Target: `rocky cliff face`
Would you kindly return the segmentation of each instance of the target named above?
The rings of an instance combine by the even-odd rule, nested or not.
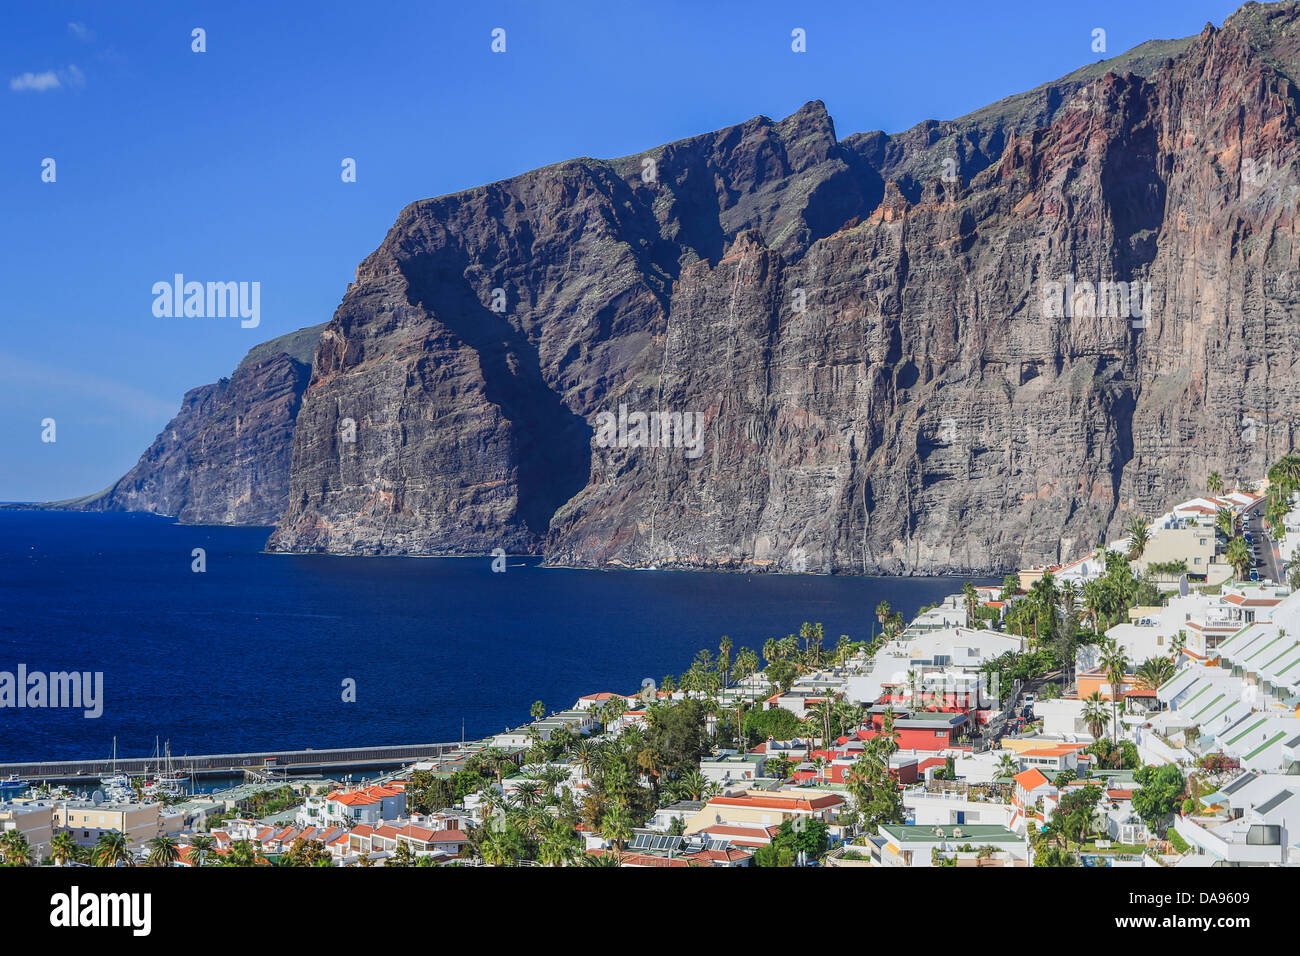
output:
[[[614,161],[576,160],[405,208],[381,246],[365,260],[320,341],[294,429],[298,381],[291,366],[263,370],[265,432],[241,445],[252,405],[229,400],[236,381],[191,392],[179,421],[110,493],[113,502],[224,522],[275,515],[292,430],[288,506],[268,544],[270,550],[371,554],[545,553],[550,563],[895,573],[998,569],[1073,557],[1136,514],[1152,515],[1202,486],[1209,471],[1248,479],[1291,446],[1300,405],[1295,147],[1300,20],[1295,4],[1247,5],[1223,26],[1187,40],[1154,42],[958,120],[840,139],[820,102],[776,123],[765,118]]]
[[[301,398],[309,378],[312,351],[323,324],[267,342],[253,349],[230,377],[192,390],[185,395],[180,409],[133,468],[106,492],[58,505],[76,510],[149,512],[177,517],[183,523],[200,524],[273,525],[283,513],[287,501],[293,430]]]

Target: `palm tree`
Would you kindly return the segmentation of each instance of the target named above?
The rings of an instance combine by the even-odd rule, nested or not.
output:
[[[1254,559],[1250,549],[1246,544],[1244,538],[1239,536],[1233,538],[1228,544],[1225,554],[1226,561],[1233,567],[1238,580],[1244,580],[1253,566]]]
[[[1218,471],[1213,471],[1208,475],[1206,483],[1207,491],[1212,495],[1216,495],[1223,490],[1224,484],[1222,477]]]
[[[581,841],[574,829],[562,821],[557,820],[545,830],[539,848],[538,859],[544,866],[561,866],[568,865],[578,856]]]
[[[1090,620],[1093,632],[1099,632],[1100,616],[1106,605],[1106,598],[1103,586],[1099,578],[1085,582],[1083,589],[1083,602],[1086,614]]]
[[[93,864],[98,867],[113,867],[121,865],[133,865],[133,860],[125,836],[119,831],[114,830],[102,833],[94,846],[91,857]]]
[[[161,835],[148,841],[149,851],[147,857],[147,861],[150,866],[160,867],[173,865],[179,857],[179,850],[176,841],[167,835]]]
[[[734,644],[729,636],[723,634],[719,643],[719,655],[717,661],[717,666],[722,679],[723,689],[725,690],[729,683],[732,668],[731,653]]]
[[[570,751],[569,756],[571,762],[579,767],[584,777],[590,778],[598,757],[598,745],[593,741],[587,738],[582,738],[575,743]]]
[[[1216,511],[1215,518],[1216,529],[1223,534],[1225,540],[1229,540],[1233,537],[1234,529],[1234,516],[1230,508],[1220,508]]]
[[[632,838],[633,822],[631,816],[625,808],[619,804],[615,803],[605,813],[601,822],[601,836],[612,843],[616,850],[621,851],[628,840]]]
[[[77,853],[78,846],[69,831],[63,829],[52,838],[50,845],[51,849],[51,857],[59,867],[65,865],[70,861],[75,861]]]
[[[1135,675],[1138,683],[1143,687],[1154,690],[1161,686],[1171,678],[1175,670],[1174,664],[1170,658],[1166,657],[1149,658],[1137,668]]]
[[[621,853],[615,852],[606,852],[598,855],[594,854],[588,854],[584,855],[581,866],[589,867],[616,867],[621,866],[623,857]]]
[[[820,731],[820,735],[815,733],[813,737],[820,736],[823,747],[829,746],[831,724],[835,711],[838,695],[834,695],[825,698],[808,710],[807,722],[811,724],[815,731]]]
[[[534,806],[541,801],[541,785],[535,781],[527,780],[520,783],[515,790],[515,795],[520,805],[526,808]]]
[[[1061,584],[1059,591],[1064,612],[1067,617],[1075,611],[1079,598],[1081,592],[1079,587],[1073,580],[1067,580]]]
[[[1101,666],[1106,675],[1111,687],[1111,703],[1113,719],[1113,738],[1117,743],[1119,739],[1118,720],[1118,704],[1123,692],[1123,683],[1130,663],[1124,648],[1113,641],[1107,641],[1102,647]]]
[[[1083,718],[1089,729],[1089,732],[1095,740],[1100,740],[1107,724],[1109,715],[1106,702],[1098,691],[1094,691],[1085,701],[1083,712]]]
[[[1020,771],[1019,765],[1012,755],[1004,752],[1000,758],[995,771],[995,777],[1004,778],[1014,778]]]
[[[3,857],[5,864],[9,866],[26,867],[31,866],[34,862],[34,854],[26,835],[16,830],[8,830],[0,838],[0,853]]]
[[[680,777],[677,783],[679,790],[693,800],[699,800],[702,794],[707,787],[708,782],[698,769],[693,769]]]
[[[247,840],[233,842],[219,865],[226,867],[252,867],[266,861],[261,846]]]
[[[1032,613],[1033,641],[1036,645],[1040,641],[1039,620],[1041,614],[1047,614],[1049,627],[1054,627],[1057,616],[1057,590],[1053,575],[1048,571],[1031,585],[1028,599]]]
[[[1149,533],[1146,521],[1141,516],[1134,516],[1127,528],[1129,539],[1129,551],[1128,556],[1130,560],[1135,560],[1141,557],[1149,541]]]
[[[1293,492],[1300,489],[1300,455],[1295,452],[1288,452],[1279,461],[1269,468],[1267,475],[1270,482],[1280,487],[1283,494],[1288,496]]]
[[[546,709],[544,703],[540,700],[536,700],[530,708],[530,714],[534,721],[542,720],[546,715]]]
[[[399,842],[391,858],[386,862],[385,866],[394,866],[400,868],[409,868],[414,866],[416,862],[416,855],[408,842]]]
[[[195,865],[199,867],[203,866],[207,853],[212,850],[215,845],[215,838],[206,834],[195,834],[190,837],[189,842],[189,846],[192,854],[196,855],[197,861]]]
[[[497,747],[489,747],[478,753],[479,760],[496,775],[498,785],[502,784],[504,769],[512,763],[505,751]]]
[[[743,680],[759,670],[760,663],[757,652],[743,646],[737,653],[733,671],[738,680]]]
[[[962,592],[964,599],[966,614],[966,623],[967,627],[974,627],[975,612],[978,605],[978,593],[973,583],[967,581],[962,588]]]

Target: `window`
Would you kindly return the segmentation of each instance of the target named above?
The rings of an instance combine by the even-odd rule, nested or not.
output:
[[[1247,845],[1261,846],[1279,846],[1281,842],[1281,827],[1277,825],[1253,825],[1248,828],[1246,841]]]

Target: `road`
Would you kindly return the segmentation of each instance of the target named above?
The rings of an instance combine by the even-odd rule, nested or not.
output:
[[[1268,531],[1266,523],[1263,517],[1264,507],[1262,502],[1247,514],[1245,523],[1259,548],[1262,564],[1257,566],[1261,579],[1268,580],[1278,583],[1283,583],[1285,578],[1275,544]]]

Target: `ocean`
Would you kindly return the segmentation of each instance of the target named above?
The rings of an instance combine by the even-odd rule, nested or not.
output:
[[[580,695],[601,691],[636,692],[644,679],[683,673],[701,647],[716,653],[721,635],[761,652],[765,639],[797,632],[803,621],[822,621],[829,646],[843,633],[856,640],[870,638],[877,602],[885,599],[907,616],[961,587],[961,578],[900,578],[647,571],[593,571],[540,568],[536,559],[510,558],[505,573],[493,573],[490,558],[366,558],[261,554],[270,529],[188,526],[151,515],[0,511],[0,672],[103,672],[102,715],[87,719],[81,709],[0,708],[0,762],[109,757],[115,735],[120,758],[149,756],[156,736],[170,742],[172,755],[439,742],[477,738],[525,723],[536,699],[550,711],[569,708]],[[204,549],[205,571],[193,571],[195,548]],[[355,702],[344,702],[344,681],[355,681]]]

